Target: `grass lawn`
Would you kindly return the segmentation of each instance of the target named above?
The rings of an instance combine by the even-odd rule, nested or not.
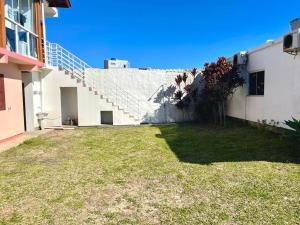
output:
[[[55,131],[39,138],[30,140],[16,148],[0,154],[0,224],[164,224],[279,224],[300,225],[300,147],[274,134],[246,126],[236,125],[229,128],[217,128],[187,124],[162,126],[127,128],[83,129],[72,131]]]

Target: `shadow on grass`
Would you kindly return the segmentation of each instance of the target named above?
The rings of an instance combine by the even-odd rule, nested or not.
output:
[[[216,162],[221,162],[264,161],[271,162],[294,163],[300,163],[300,146],[288,140],[280,135],[245,125],[237,124],[232,124],[226,128],[215,127],[207,125],[191,124],[176,124],[174,125],[169,125],[157,126],[162,133],[156,136],[159,138],[163,138],[180,161],[189,163],[202,164],[208,164]]]

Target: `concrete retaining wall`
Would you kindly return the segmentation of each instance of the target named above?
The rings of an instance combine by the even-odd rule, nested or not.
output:
[[[118,84],[122,89],[139,99],[140,103],[140,122],[145,123],[160,123],[179,122],[189,120],[191,119],[189,114],[183,112],[176,107],[173,99],[173,95],[176,88],[175,81],[175,76],[183,74],[184,70],[150,70],[128,69],[92,69],[87,72],[87,77],[97,80],[100,85],[101,89],[109,92],[111,90],[104,90],[108,87],[104,84],[104,80]]]

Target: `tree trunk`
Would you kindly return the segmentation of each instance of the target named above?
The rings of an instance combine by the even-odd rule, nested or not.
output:
[[[225,101],[223,101],[222,104],[223,118],[223,125],[226,126],[226,114],[225,105]]]
[[[222,108],[222,104],[220,101],[218,104],[219,118],[219,125],[221,125],[222,127],[223,123],[223,117]]]
[[[217,125],[218,121],[218,111],[217,113],[218,109],[217,110],[218,106],[219,105],[215,105],[213,108],[213,116],[215,125]]]

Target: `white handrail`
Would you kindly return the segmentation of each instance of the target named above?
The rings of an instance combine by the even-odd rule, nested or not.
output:
[[[104,79],[103,83],[98,82],[89,76],[87,78],[86,73],[89,68],[92,72],[92,67],[88,64],[61,46],[55,43],[46,42],[46,63],[48,66],[57,67],[58,69],[67,71],[77,78],[83,82],[90,88],[92,88],[92,91],[96,91],[100,94],[110,99],[115,104],[128,113],[138,119],[140,118],[140,100],[128,92],[124,90],[117,84],[110,80]]]

